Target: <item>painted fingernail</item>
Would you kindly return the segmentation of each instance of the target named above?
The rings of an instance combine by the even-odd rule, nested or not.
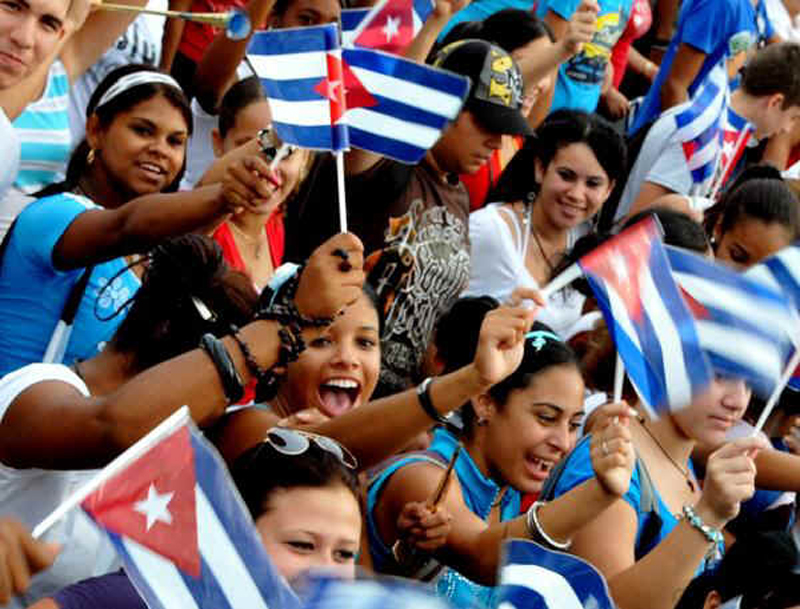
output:
[[[336,248],[332,253],[333,256],[338,257],[345,261],[349,260],[349,255],[347,251],[341,248]]]

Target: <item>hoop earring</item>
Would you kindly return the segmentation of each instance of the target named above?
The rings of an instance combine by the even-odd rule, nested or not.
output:
[[[89,151],[86,158],[86,162],[87,166],[92,164],[94,161],[96,156],[96,152],[93,148],[89,150]]]
[[[482,427],[486,425],[488,422],[487,418],[479,417],[475,422],[476,426]]]

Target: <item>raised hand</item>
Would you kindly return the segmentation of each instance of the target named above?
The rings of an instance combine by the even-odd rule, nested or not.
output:
[[[320,318],[331,317],[337,314],[346,306],[356,301],[360,296],[365,276],[363,269],[363,245],[358,237],[349,233],[340,233],[330,238],[316,249],[311,255],[300,277],[299,284],[294,301],[297,308],[302,315],[309,318]]]
[[[754,458],[759,450],[768,448],[766,442],[758,437],[747,437],[725,444],[710,455],[706,465],[706,472],[702,495],[696,507],[696,511],[707,524],[716,528],[721,528],[729,521],[738,515],[741,502],[750,498],[754,494],[756,469]]]
[[[487,387],[496,384],[508,376],[520,365],[524,352],[524,338],[535,318],[536,310],[520,306],[503,306],[488,313],[482,324],[474,364],[482,381]],[[532,290],[517,290],[512,298],[512,302],[518,302],[522,299],[531,300],[539,305],[543,304],[537,292]]]
[[[607,493],[621,498],[628,490],[636,458],[631,440],[630,427],[631,416],[636,414],[625,401],[602,406],[597,412],[591,438],[590,452],[593,469],[600,484]]]
[[[584,0],[578,7],[573,14],[567,25],[567,30],[562,40],[563,45],[567,56],[572,56],[580,52],[584,44],[591,42],[596,31],[596,23],[599,10],[599,6],[595,0]]]
[[[255,154],[240,159],[230,164],[226,169],[222,182],[222,195],[227,202],[231,212],[236,213],[247,211],[260,214],[269,215],[282,201],[280,196],[282,181],[279,175],[271,170],[268,163],[259,155]]]

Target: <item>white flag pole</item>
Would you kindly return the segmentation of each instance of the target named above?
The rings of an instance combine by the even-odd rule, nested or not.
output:
[[[290,144],[283,143],[277,151],[275,156],[270,164],[270,169],[273,173],[281,161],[289,155],[296,147]]]
[[[625,375],[625,368],[621,356],[617,350],[616,358],[613,393],[613,403],[621,402],[623,386]]]
[[[35,527],[32,532],[32,536],[38,539],[50,528],[103,484],[123,470],[149,450],[160,440],[190,420],[189,410],[187,406],[183,406],[164,420],[151,431],[126,450],[84,485],[78,489]]]
[[[338,201],[340,232],[344,233],[348,231],[346,209],[345,188],[344,151],[339,151],[335,153],[336,159],[337,179]]]
[[[563,288],[582,276],[582,271],[580,267],[577,263],[574,263],[563,272],[548,283],[540,292],[540,294],[543,300],[547,301],[551,295]]]
[[[800,363],[800,350],[795,350],[794,354],[787,365],[779,382],[773,391],[766,404],[755,426],[752,436],[755,436],[763,427],[781,395],[785,387],[788,383],[794,371]]]

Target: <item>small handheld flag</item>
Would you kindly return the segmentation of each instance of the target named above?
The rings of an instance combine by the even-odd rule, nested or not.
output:
[[[715,370],[722,375],[744,379],[759,396],[768,397],[777,386],[799,330],[797,313],[781,293],[743,275],[703,257],[681,249],[667,246],[666,250],[675,278],[694,317],[701,345],[708,355]]]
[[[575,556],[547,549],[533,541],[514,539],[504,543],[504,557],[499,576],[498,609],[615,609],[605,578],[589,563]]]
[[[660,238],[660,227],[652,216],[626,229],[579,260],[578,264],[583,270],[591,286],[629,378],[653,418],[667,410],[674,410],[687,405],[708,386],[713,377],[707,357],[701,347],[693,319],[676,286]]]
[[[298,609],[300,602],[271,564],[250,516],[232,484],[224,463],[191,423],[187,409],[183,407],[116,459],[64,505],[80,504],[97,525],[105,530],[120,556],[130,579],[151,609],[186,607],[223,609],[236,607]]]
[[[351,41],[354,46],[369,48],[399,55],[403,53],[411,43],[434,8],[434,3],[430,0],[379,0],[358,25],[352,35]]]

